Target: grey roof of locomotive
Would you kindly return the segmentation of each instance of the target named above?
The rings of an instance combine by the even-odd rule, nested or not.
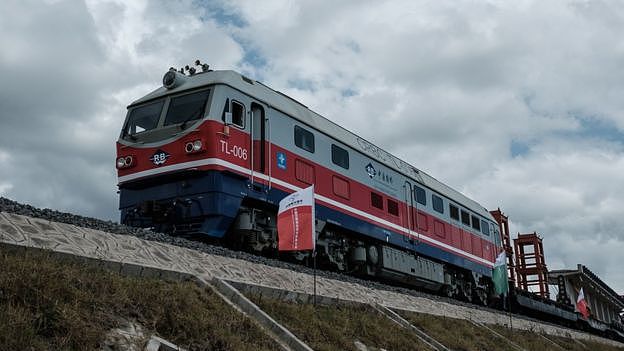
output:
[[[163,86],[141,98],[131,103],[129,107],[169,94],[215,84],[224,84],[247,94],[263,102],[271,108],[278,110],[323,133],[366,155],[423,185],[451,199],[486,218],[493,219],[489,212],[479,204],[424,172],[412,166],[371,143],[359,137],[346,129],[311,110],[301,103],[278,91],[272,89],[260,82],[252,80],[232,70],[222,70],[195,74],[191,76],[184,76],[184,83],[172,89],[167,89]]]

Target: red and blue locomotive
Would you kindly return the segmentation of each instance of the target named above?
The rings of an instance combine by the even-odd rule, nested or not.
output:
[[[117,144],[117,163],[120,198],[121,222],[132,226],[151,227],[178,235],[200,235],[225,241],[254,252],[272,252],[277,247],[276,215],[278,202],[289,193],[313,184],[316,190],[317,250],[319,262],[336,270],[353,272],[442,291],[448,295],[486,303],[491,290],[491,269],[496,256],[501,250],[499,228],[493,217],[479,204],[369,142],[315,113],[299,102],[258,82],[233,71],[214,71],[196,61],[200,68],[171,69],[163,76],[163,86],[130,104],[126,119]],[[297,258],[302,259],[308,254],[300,253]]]

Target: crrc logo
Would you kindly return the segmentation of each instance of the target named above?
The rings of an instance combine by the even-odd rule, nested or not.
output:
[[[171,155],[160,149],[158,149],[150,158],[150,160],[154,165],[159,166],[165,163],[167,160]]]
[[[365,169],[367,173],[370,178],[375,180],[376,181],[384,183],[388,185],[392,186],[393,182],[393,180],[392,176],[388,171],[381,168],[378,170],[371,164],[373,163],[369,163],[365,168]]]
[[[377,173],[375,169],[371,163],[369,163],[365,168],[365,169],[367,173],[371,179],[374,178]]]

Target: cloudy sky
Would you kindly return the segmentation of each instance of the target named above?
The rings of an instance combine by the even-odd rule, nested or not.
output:
[[[499,206],[512,220],[512,233],[537,231],[543,238],[550,269],[572,268],[581,262],[588,266],[618,291],[624,294],[624,98],[624,4],[618,1],[301,1],[275,0],[251,1],[60,1],[2,0],[0,10],[0,195],[25,203],[107,219],[118,219],[114,146],[129,103],[157,87],[166,68],[183,66],[200,57],[216,69],[235,69],[288,94],[323,115],[415,165],[493,210]]]

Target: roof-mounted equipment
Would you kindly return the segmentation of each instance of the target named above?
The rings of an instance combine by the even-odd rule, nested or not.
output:
[[[198,59],[196,60],[195,61],[195,65],[200,67],[202,71],[202,73],[207,72],[213,71],[209,69],[209,65],[205,63],[201,63],[199,59]]]
[[[174,68],[170,68],[170,69],[163,77],[163,86],[168,89],[172,89],[177,87],[181,85],[185,82],[186,78],[186,77],[183,73],[179,72],[177,72]]]

